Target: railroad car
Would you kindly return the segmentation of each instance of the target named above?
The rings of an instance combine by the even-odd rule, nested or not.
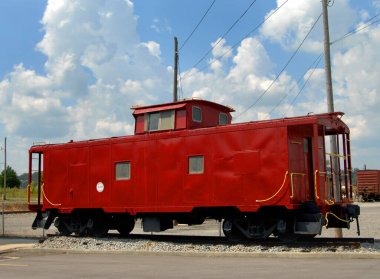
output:
[[[380,199],[380,170],[358,170],[357,173],[357,195],[363,199],[363,201],[379,201]]]
[[[332,228],[350,228],[350,223],[360,215],[360,208],[352,203],[352,188],[349,129],[341,119],[342,112],[231,124],[233,108],[205,100],[190,99],[164,104],[132,108],[135,121],[134,135],[82,141],[32,146],[29,151],[29,176],[28,199],[29,209],[38,213],[31,227],[48,229],[53,222],[62,236],[71,234],[101,236],[114,229],[127,236],[133,229],[137,219],[141,219],[144,232],[158,232],[173,228],[173,224],[201,224],[208,218],[222,221],[223,232],[230,239],[280,237],[312,237],[321,233],[322,227]],[[325,137],[336,137],[339,153],[326,155]],[[38,190],[37,203],[30,200],[31,186]],[[339,167],[334,170],[327,165],[333,157],[337,158]],[[335,197],[333,189],[336,185],[340,188],[339,197]],[[331,172],[344,179],[331,180]]]

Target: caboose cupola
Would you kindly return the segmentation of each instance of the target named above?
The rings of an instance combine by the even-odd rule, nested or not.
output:
[[[135,134],[141,134],[160,131],[188,129],[203,128],[231,124],[232,117],[230,113],[235,111],[232,108],[209,101],[198,99],[187,99],[176,102],[147,106],[136,106],[132,107],[135,120]]]

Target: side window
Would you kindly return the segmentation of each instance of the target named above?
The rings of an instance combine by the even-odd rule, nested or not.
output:
[[[204,156],[200,155],[198,156],[190,156],[189,159],[189,166],[188,173],[191,174],[203,174],[204,172]]]
[[[192,108],[192,120],[195,122],[202,122],[202,112],[201,108],[194,106]]]
[[[150,113],[148,116],[148,130],[150,131],[154,131],[158,130],[159,125],[159,121],[160,113]]]
[[[160,121],[159,130],[163,130],[174,129],[174,110],[170,110],[168,111],[164,111],[160,113]]]
[[[148,114],[147,123],[147,130],[150,131],[154,131],[165,130],[174,129],[174,110],[169,110],[167,111],[158,112],[150,113]]]
[[[117,162],[115,165],[115,179],[118,180],[130,180],[131,176],[130,169],[130,162]]]
[[[228,118],[226,113],[220,113],[219,116],[219,125],[227,125]]]

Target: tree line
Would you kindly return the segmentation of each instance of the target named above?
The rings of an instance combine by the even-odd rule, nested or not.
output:
[[[21,182],[21,181],[16,172],[11,166],[7,166],[6,171],[6,187],[9,188],[20,188]],[[4,185],[4,170],[3,170],[0,175],[0,185],[2,189]]]

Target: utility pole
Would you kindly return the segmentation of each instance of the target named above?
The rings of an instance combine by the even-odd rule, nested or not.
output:
[[[325,66],[326,84],[327,104],[328,108],[328,112],[334,112],[333,94],[332,81],[331,67],[330,48],[329,28],[328,17],[328,12],[327,7],[329,0],[322,0],[323,10],[323,14],[324,36],[324,46]]]
[[[5,235],[5,222],[4,217],[5,205],[5,201],[6,195],[5,197],[6,191],[6,180],[7,182],[6,175],[7,164],[6,159],[6,147],[7,139],[5,136],[4,143],[4,169],[3,186],[3,190],[2,207],[2,233],[4,237]]]
[[[334,112],[333,92],[332,83],[331,65],[330,50],[329,26],[328,19],[328,4],[331,0],[322,0],[323,21],[324,29],[324,47],[326,84],[326,88],[328,112]],[[332,161],[330,165],[333,180],[334,190],[333,188],[335,201],[340,202],[340,197],[339,172],[338,157],[336,156],[337,152],[337,146],[336,137],[330,135],[330,149]],[[335,237],[339,238],[343,238],[343,233],[341,228],[335,228]]]
[[[173,102],[176,102],[177,100],[177,91],[178,85],[177,87],[178,79],[178,42],[177,37],[174,37],[174,73],[173,90]]]

